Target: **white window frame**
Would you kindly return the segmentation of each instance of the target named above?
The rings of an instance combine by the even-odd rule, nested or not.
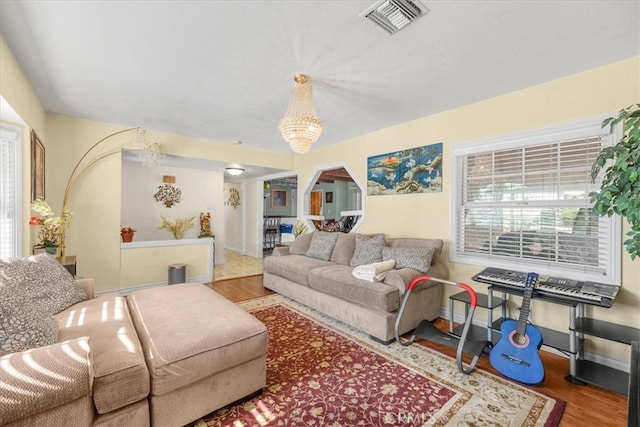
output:
[[[11,258],[20,256],[22,247],[21,224],[21,205],[22,201],[21,192],[21,175],[22,129],[5,123],[0,123],[0,131],[2,134],[2,139],[6,139],[15,144],[12,157],[8,158],[0,155],[0,165],[3,175],[8,171],[13,177],[13,184],[11,190],[13,198],[9,205],[13,208],[6,209],[7,199],[8,194],[4,194],[4,182],[0,188],[0,201],[3,205],[0,214],[5,215],[6,218],[13,219],[13,223],[9,222],[7,226],[8,230],[2,230],[2,232],[8,231],[11,235],[12,245],[11,249],[6,253],[4,251],[0,254],[2,258]]]
[[[603,147],[613,145],[622,137],[622,126],[618,125],[612,130],[608,127],[602,128],[601,123],[609,115],[522,132],[470,141],[453,146],[451,150],[452,192],[450,199],[450,228],[451,244],[448,258],[452,262],[520,271],[534,271],[542,275],[580,280],[588,280],[619,285],[621,281],[622,222],[619,215],[599,218],[600,224],[604,221],[609,232],[605,268],[603,275],[595,275],[591,272],[583,271],[556,263],[547,264],[533,259],[520,258],[506,259],[502,257],[459,251],[457,238],[460,234],[458,219],[458,210],[462,205],[463,171],[458,165],[458,160],[468,155],[490,152],[506,149],[522,148],[537,145],[591,137],[600,137]]]

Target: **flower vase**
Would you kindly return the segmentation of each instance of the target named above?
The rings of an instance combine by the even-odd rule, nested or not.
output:
[[[45,246],[44,249],[47,254],[51,255],[55,255],[57,252],[58,247],[56,246]]]
[[[133,232],[129,233],[121,233],[122,241],[126,243],[127,242],[132,242],[134,234]]]

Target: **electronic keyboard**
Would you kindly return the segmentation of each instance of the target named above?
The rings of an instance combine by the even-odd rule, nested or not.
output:
[[[548,296],[571,302],[583,303],[610,308],[613,304],[615,298],[620,286],[588,281],[583,281],[554,277],[540,275],[538,284],[533,291],[533,296]],[[500,288],[518,289],[524,291],[527,277],[527,273],[503,269],[488,267],[473,277],[473,280]]]

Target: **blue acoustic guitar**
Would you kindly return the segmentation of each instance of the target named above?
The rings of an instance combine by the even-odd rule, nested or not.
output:
[[[538,280],[538,273],[528,273],[521,310],[518,322],[510,319],[503,322],[501,326],[501,338],[491,351],[489,357],[491,365],[504,376],[525,384],[536,385],[542,383],[545,377],[544,369],[538,351],[542,344],[542,336],[539,330],[527,323],[532,292]]]

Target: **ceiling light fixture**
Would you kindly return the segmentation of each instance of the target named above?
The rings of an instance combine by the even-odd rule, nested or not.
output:
[[[244,169],[243,168],[235,167],[230,167],[225,170],[231,175],[236,176],[241,175],[244,171]]]
[[[279,125],[279,129],[283,137],[289,144],[294,153],[301,154],[307,153],[310,149],[312,144],[317,141],[323,129],[323,122],[317,118],[312,97],[312,88],[309,82],[309,76],[305,74],[296,74],[294,77],[294,83],[291,90],[291,96],[288,108],[285,117],[280,120]]]

